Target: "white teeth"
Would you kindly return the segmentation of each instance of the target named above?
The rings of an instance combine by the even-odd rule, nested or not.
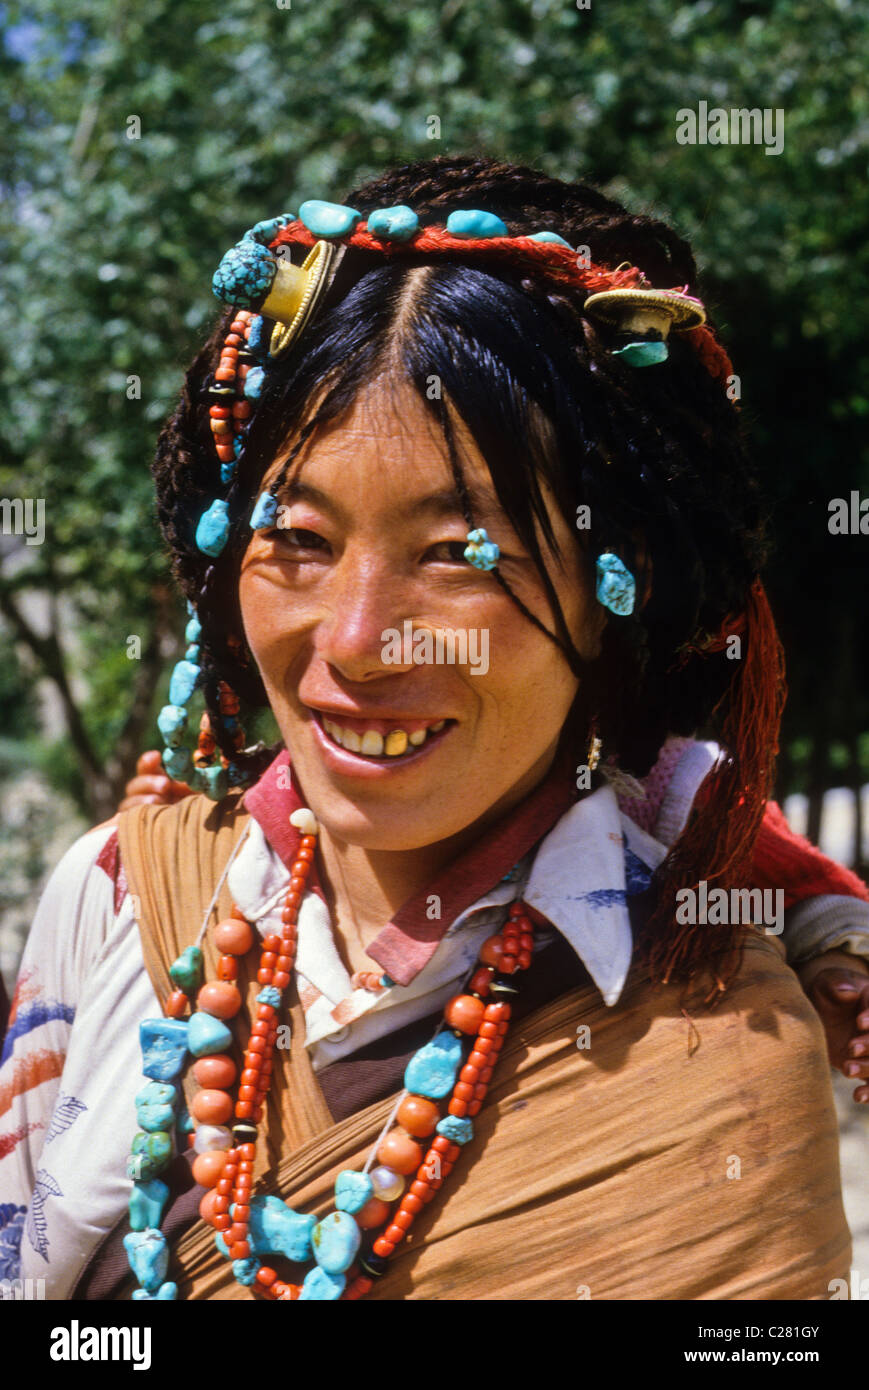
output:
[[[364,733],[361,740],[360,753],[371,756],[382,756],[384,749],[384,740],[382,735],[378,732],[369,730]]]
[[[424,728],[408,735],[408,740],[411,745],[415,747],[421,746],[427,737],[427,732]]]
[[[437,723],[431,726],[429,732],[432,733],[436,733],[443,729],[445,725],[446,720],[442,720]]]
[[[385,741],[385,751],[387,756],[393,757],[402,755],[406,752],[408,745],[408,735],[402,730],[394,730],[389,733]]]
[[[355,731],[351,730],[340,731],[340,741],[346,750],[356,753],[360,752],[362,747],[362,739]]]

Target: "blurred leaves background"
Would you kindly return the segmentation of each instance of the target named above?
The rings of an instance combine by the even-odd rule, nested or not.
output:
[[[216,314],[209,278],[222,253],[254,221],[316,195],[340,201],[347,189],[390,164],[446,152],[485,152],[598,183],[637,211],[654,210],[692,240],[705,274],[704,291],[741,375],[743,407],[773,496],[777,544],[768,585],[789,655],[790,687],[779,792],[805,791],[810,797],[809,830],[818,833],[822,792],[834,784],[857,790],[869,772],[865,537],[828,534],[828,499],[869,487],[866,450],[869,91],[866,64],[869,11],[855,0],[701,0],[592,0],[587,10],[565,0],[387,0],[350,4],[343,0],[78,0],[0,5],[0,82],[4,111],[0,171],[0,497],[46,498],[46,544],[0,534],[0,772],[6,783],[0,870],[14,916],[53,857],[84,826],[110,815],[140,750],[158,744],[154,722],[182,626],[154,523],[148,467],[160,423],[173,404],[184,366]],[[710,105],[784,109],[784,150],[768,156],[761,145],[677,145],[676,111]],[[126,655],[131,634],[142,642],[138,660]]]

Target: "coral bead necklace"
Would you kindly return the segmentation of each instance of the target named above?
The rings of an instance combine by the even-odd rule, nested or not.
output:
[[[512,904],[502,932],[485,940],[465,990],[448,1001],[436,1036],[413,1055],[405,1070],[404,1087],[362,1171],[344,1170],[336,1178],[333,1210],[322,1219],[296,1212],[279,1198],[252,1192],[256,1144],[272,1077],[280,1007],[291,978],[296,953],[298,914],[315,854],[318,828],[312,812],[302,808],[289,817],[301,834],[281,915],[281,930],[263,937],[257,980],[256,1008],[234,1102],[230,1093],[238,1069],[227,1051],[233,1040],[227,1022],[241,1010],[237,960],[254,946],[254,930],[237,908],[213,929],[220,955],[216,982],[201,985],[202,954],[197,945],[185,949],[169,970],[176,988],[168,995],[164,1020],[148,1020],[140,1026],[146,1085],[135,1097],[141,1132],[135,1136],[128,1172],[134,1183],[130,1203],[131,1232],[124,1241],[130,1264],[140,1283],[133,1299],[174,1299],[178,1286],[166,1280],[170,1250],[158,1225],[170,1190],[157,1176],[172,1159],[171,1127],[180,1100],[172,1079],[179,1074],[189,1052],[195,1059],[192,1073],[201,1086],[190,1106],[196,1128],[193,1176],[207,1190],[199,1212],[214,1229],[219,1250],[231,1261],[236,1279],[273,1301],[358,1300],[371,1290],[420,1213],[440,1189],[473,1133],[473,1119],[482,1107],[511,1016],[511,1002],[518,992],[516,973],[531,966],[534,927],[520,901]],[[270,1262],[277,1254],[295,1262],[315,1261],[301,1285],[283,1281]],[[366,971],[353,979],[362,987],[384,989],[389,979]],[[182,1017],[195,992],[195,1006],[189,1020]]]

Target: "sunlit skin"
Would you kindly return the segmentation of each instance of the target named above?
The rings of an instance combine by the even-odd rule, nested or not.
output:
[[[245,634],[306,800],[321,824],[321,856],[348,957],[365,967],[364,948],[399,906],[486,828],[522,800],[547,774],[578,684],[559,648],[521,613],[491,574],[473,568],[462,557],[467,533],[442,437],[412,389],[375,382],[341,421],[318,434],[293,472],[302,492],[287,494],[291,525],[254,533],[241,569],[240,596]],[[527,607],[552,630],[554,623],[539,574],[500,510],[486,466],[464,430],[463,467],[474,496],[474,520],[501,546],[501,573]],[[489,630],[489,668],[485,675],[459,665],[384,665],[382,633],[410,619],[418,627]],[[315,712],[338,722],[383,717],[381,729],[449,721],[444,731],[407,762],[369,761],[330,745]],[[596,654],[604,617],[581,573],[579,547],[565,520],[549,507],[564,564],[549,555],[548,565],[573,639],[586,657]]]

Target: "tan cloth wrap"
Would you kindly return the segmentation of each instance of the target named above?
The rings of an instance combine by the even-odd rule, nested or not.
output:
[[[841,1202],[837,1129],[821,1025],[775,937],[751,936],[739,976],[715,1011],[685,1018],[678,986],[654,990],[636,966],[618,1006],[607,1009],[595,987],[575,989],[513,1027],[500,1057],[474,1135],[439,1193],[420,1215],[369,1298],[443,1300],[826,1299],[830,1280],[848,1276],[850,1239]],[[142,929],[145,959],[160,997],[168,987],[167,964],[195,936],[217,879],[246,819],[234,795],[215,807],[199,796],[166,808],[141,807],[121,817],[121,852]],[[269,1107],[269,1154],[283,1156],[262,1184],[300,1209],[324,1213],[331,1208],[335,1175],[344,1167],[361,1167],[395,1099],[391,1098],[333,1125],[303,1046],[304,1026],[295,1002],[293,1051],[275,1053],[280,1105]],[[209,1228],[199,1222],[175,1247],[180,1297],[247,1300],[255,1295],[235,1282]],[[206,975],[213,979],[217,956],[206,935]],[[576,1046],[582,1023],[591,1030],[588,1049]],[[219,915],[230,911],[224,889]]]

